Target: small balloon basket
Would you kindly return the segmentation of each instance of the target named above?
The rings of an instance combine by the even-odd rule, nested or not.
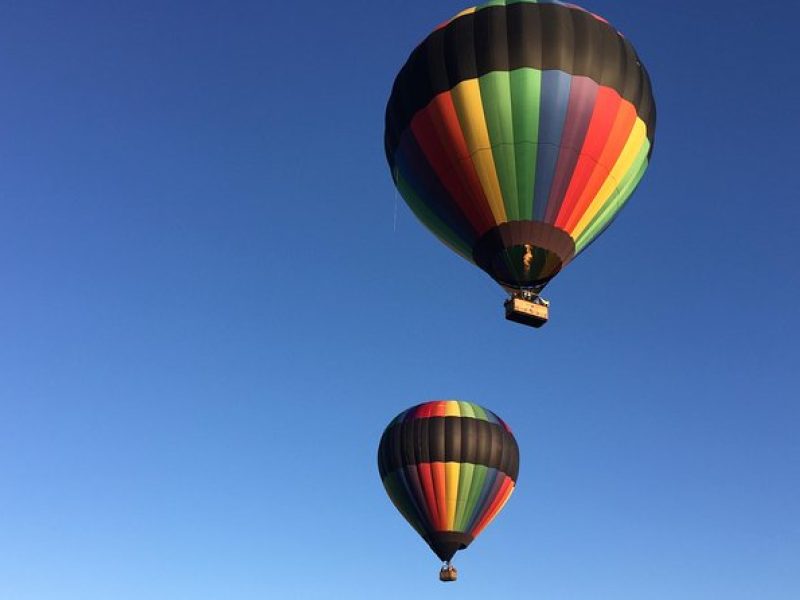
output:
[[[541,328],[548,321],[549,315],[549,303],[537,295],[522,293],[514,295],[504,302],[506,320],[537,328]]]
[[[439,574],[440,581],[445,582],[452,582],[457,580],[458,573],[456,568],[448,563],[441,567]]]

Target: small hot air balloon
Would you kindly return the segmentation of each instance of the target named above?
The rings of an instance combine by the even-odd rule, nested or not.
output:
[[[506,423],[492,412],[473,403],[453,400],[425,402],[401,413],[386,427],[381,439],[378,454],[379,473],[391,501],[443,562],[440,574],[441,581],[455,581],[457,573],[451,562],[455,553],[466,548],[499,513],[515,488],[519,466],[519,453],[516,441]]]
[[[654,142],[656,112],[649,76],[629,41],[605,20],[574,5],[552,0],[494,0],[456,15],[431,33],[411,54],[397,76],[386,108],[385,149],[394,183],[413,212],[443,243],[482,269],[512,295],[506,303],[506,318],[539,327],[548,319],[548,303],[539,297],[542,288],[606,229],[634,191],[648,165]]]

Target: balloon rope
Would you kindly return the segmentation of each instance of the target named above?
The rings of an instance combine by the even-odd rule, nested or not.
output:
[[[393,228],[393,232],[396,233],[397,229],[398,207],[398,193],[395,188],[394,199],[394,205]]]
[[[398,190],[396,186],[392,186],[394,187],[394,203],[393,226],[393,232],[396,233],[397,229],[398,207]],[[395,182],[397,181],[398,171],[396,165],[394,168],[393,178]]]

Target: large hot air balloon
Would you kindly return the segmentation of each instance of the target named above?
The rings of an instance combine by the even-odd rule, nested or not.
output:
[[[411,54],[395,80],[386,111],[385,150],[395,184],[414,214],[447,246],[485,271],[512,295],[506,305],[507,318],[540,327],[547,319],[547,302],[538,297],[543,287],[607,228],[633,192],[648,165],[653,148],[656,112],[649,77],[630,42],[605,20],[574,5],[551,0],[495,0],[462,12],[430,34]]]
[[[388,425],[381,438],[378,456],[378,469],[385,488],[395,506],[445,564],[440,571],[441,581],[455,581],[457,572],[450,562],[456,552],[466,548],[502,509],[515,487],[519,465],[518,446],[508,426],[493,412],[469,402],[448,400],[424,403],[402,412]]]

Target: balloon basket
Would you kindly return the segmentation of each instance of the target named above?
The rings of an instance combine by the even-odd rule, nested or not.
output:
[[[548,321],[549,315],[549,307],[547,301],[542,299],[537,296],[530,296],[530,298],[525,298],[515,295],[510,298],[504,303],[505,311],[505,317],[507,320],[536,328],[540,328]]]
[[[449,564],[442,567],[439,573],[439,580],[443,582],[452,582],[457,580],[457,575],[458,573],[456,568]]]

